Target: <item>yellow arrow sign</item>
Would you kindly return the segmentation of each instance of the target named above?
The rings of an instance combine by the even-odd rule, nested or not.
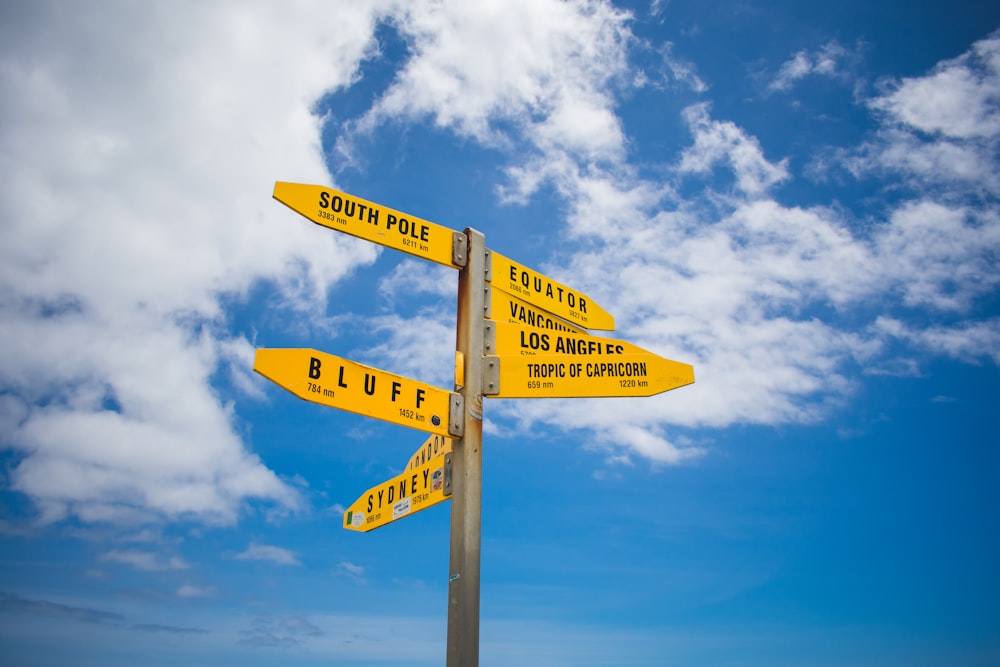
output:
[[[606,355],[569,356],[564,354],[491,356],[486,357],[485,395],[500,398],[550,398],[649,396],[694,383],[693,366],[663,358],[649,352]]]
[[[292,349],[257,349],[255,359],[254,370],[302,399],[339,409],[444,436],[459,435],[462,399],[460,395],[411,379],[312,349],[296,348]],[[452,413],[457,419],[448,419]]]
[[[464,244],[465,236],[445,227],[324,186],[282,182],[275,182],[273,198],[317,224],[448,266],[459,269],[464,263]],[[456,264],[456,235],[463,251],[459,252],[461,265]]]
[[[413,470],[423,465],[428,461],[440,455],[452,452],[453,439],[438,435],[431,435],[410,458],[406,468],[407,471]]]
[[[552,330],[585,333],[585,329],[573,324],[501,290],[486,286],[485,318],[494,320]]]
[[[359,497],[344,513],[344,527],[349,530],[366,532],[400,519],[449,499],[451,494],[451,453],[437,456],[423,464],[370,489]]]
[[[523,265],[517,263],[495,252],[490,251],[490,283],[493,287],[506,292],[586,329],[614,330],[614,318],[589,297]]]
[[[626,341],[580,333],[557,331],[522,326],[506,322],[488,320],[484,321],[484,346],[487,354],[503,356],[510,355],[532,356],[537,355],[566,355],[574,358],[581,357],[601,357],[607,360],[626,354],[651,354],[647,350]]]

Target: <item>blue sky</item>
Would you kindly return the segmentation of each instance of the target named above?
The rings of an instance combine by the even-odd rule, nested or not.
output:
[[[432,665],[445,659],[449,505],[443,504],[365,535],[342,530],[342,511],[368,488],[401,472],[425,434],[303,402],[251,372],[257,347],[311,347],[447,388],[453,371],[456,272],[313,225],[270,198],[275,180],[324,184],[458,230],[471,226],[485,233],[488,246],[589,295],[616,316],[616,336],[696,367],[696,385],[644,399],[490,400],[485,405],[481,665],[1000,665],[1000,493],[996,484],[1000,372],[1000,6],[986,2],[558,2],[543,0],[480,3],[386,2],[6,3],[0,10],[0,561],[0,662],[12,665]]]

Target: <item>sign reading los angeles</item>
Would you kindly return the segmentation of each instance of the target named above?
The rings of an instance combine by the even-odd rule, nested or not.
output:
[[[366,532],[400,519],[449,499],[451,494],[450,481],[451,453],[439,455],[428,461],[364,492],[344,513],[344,528],[351,530]]]
[[[457,232],[448,228],[324,186],[282,182],[275,182],[273,197],[290,208],[313,222],[323,226],[450,267],[461,268],[455,261],[455,245]]]
[[[523,326],[500,321],[484,320],[484,345],[489,354],[530,356],[539,355],[560,354],[581,357],[612,357],[627,354],[651,354],[646,350],[626,341],[590,335],[582,332],[562,331],[549,330]]]
[[[254,370],[304,400],[444,436],[457,435],[454,420],[450,420],[450,411],[461,398],[458,394],[349,360],[311,349],[293,348],[289,349],[257,349],[255,358]]]
[[[614,318],[588,296],[525,266],[515,262],[495,252],[490,251],[490,283],[492,287],[506,292],[586,329],[614,330]]]

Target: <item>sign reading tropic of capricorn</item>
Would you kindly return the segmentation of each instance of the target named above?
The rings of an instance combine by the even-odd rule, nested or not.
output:
[[[301,399],[430,433],[408,461],[402,473],[365,491],[344,513],[344,528],[364,533],[452,499],[447,655],[447,667],[478,666],[481,517],[482,398],[648,397],[695,382],[691,365],[667,359],[626,341],[592,335],[587,330],[614,330],[614,317],[585,294],[485,247],[485,235],[468,227],[463,233],[325,186],[276,182],[273,197],[314,223],[459,270],[455,392],[313,349],[257,349],[253,369]]]

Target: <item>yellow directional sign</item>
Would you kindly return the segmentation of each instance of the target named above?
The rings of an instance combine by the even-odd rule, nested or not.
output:
[[[649,352],[608,355],[589,354],[577,356],[563,354],[488,356],[485,361],[484,395],[501,398],[551,398],[649,396],[694,383],[693,366],[663,358]]]
[[[456,263],[456,236],[460,237],[457,242],[464,244],[465,236],[445,227],[324,186],[282,182],[275,182],[273,198],[317,224],[448,266],[459,269],[465,263],[464,250],[460,252],[462,265]]]
[[[437,456],[423,464],[370,489],[363,494],[344,512],[344,527],[349,530],[366,532],[410,515],[439,503],[450,498],[451,492],[450,473],[451,453]]]
[[[453,439],[447,437],[438,435],[431,435],[410,458],[406,468],[407,472],[421,466],[433,458],[439,455],[452,452]]]
[[[492,287],[504,291],[586,329],[614,330],[614,318],[589,297],[523,265],[517,263],[495,252],[490,251],[490,283]]]
[[[302,399],[339,409],[444,436],[459,434],[462,399],[460,395],[411,379],[312,349],[257,349],[255,358],[254,370]],[[457,419],[449,418],[452,413]]]
[[[651,354],[644,349],[625,341],[579,333],[549,330],[523,326],[500,321],[486,320],[484,324],[484,347],[487,354],[504,356],[509,355],[531,356],[538,355],[567,355],[571,357],[603,357],[612,360],[616,356],[627,354]]]
[[[485,318],[489,319],[551,330],[581,333],[585,333],[585,329],[573,324],[501,290],[486,286]]]

